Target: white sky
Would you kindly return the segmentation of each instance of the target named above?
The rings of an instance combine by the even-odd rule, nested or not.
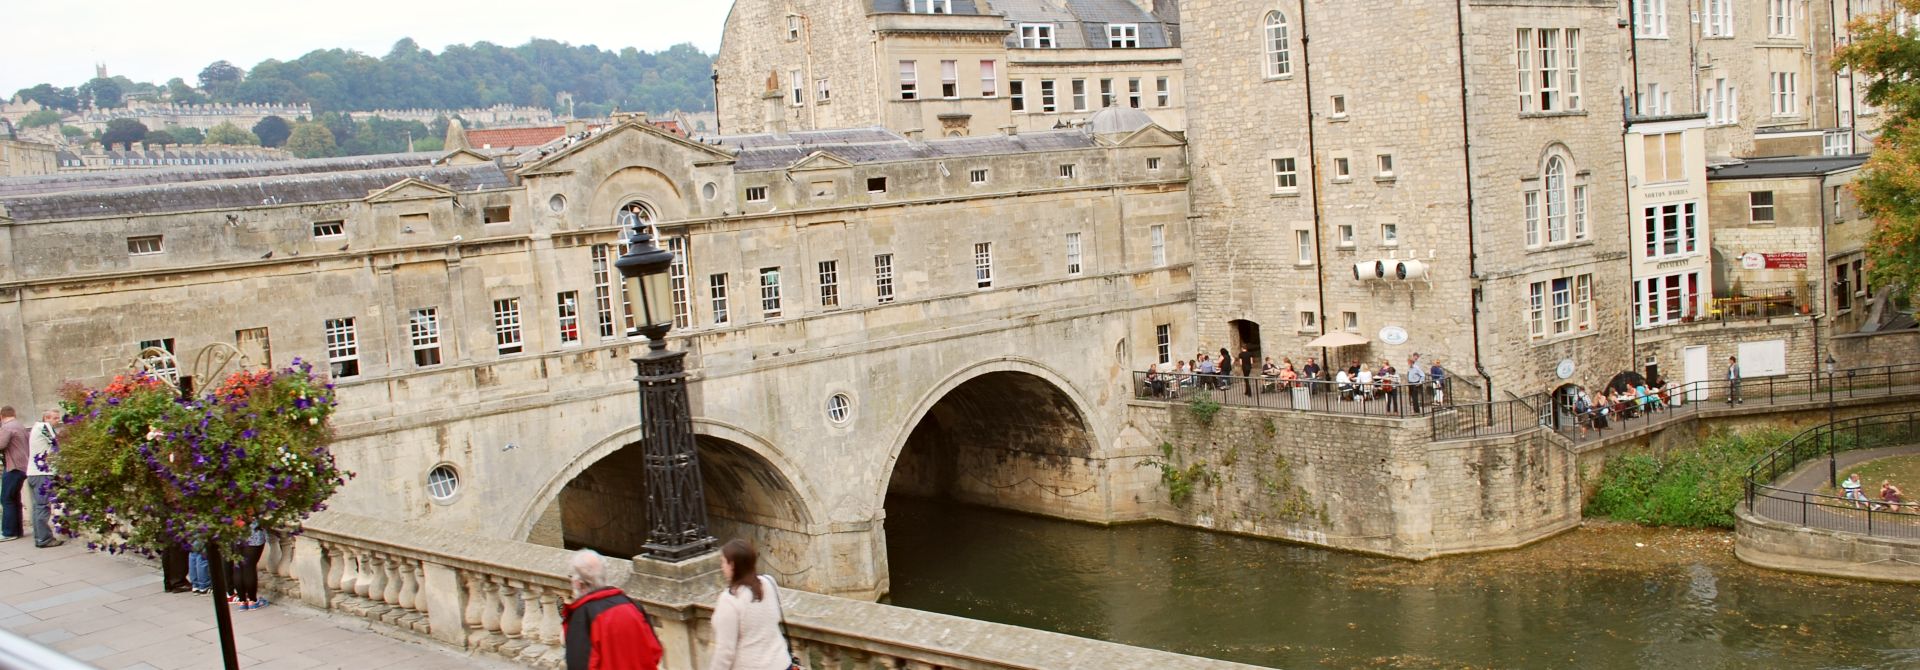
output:
[[[67,2],[2,0],[8,38],[0,64],[0,98],[42,82],[76,87],[92,77],[94,62],[105,62],[110,74],[161,84],[175,76],[197,85],[197,74],[205,65],[223,58],[246,70],[266,58],[290,60],[315,49],[346,48],[381,57],[403,36],[438,54],[447,44],[486,41],[513,47],[536,37],[616,51],[629,46],[650,52],[688,41],[709,54],[717,51],[730,0],[336,0],[312,3],[250,0],[176,0],[165,3],[95,0],[79,5]]]

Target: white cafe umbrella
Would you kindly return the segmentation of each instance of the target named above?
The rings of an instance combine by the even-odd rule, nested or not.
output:
[[[1336,331],[1320,336],[1305,345],[1310,348],[1321,347],[1336,348],[1365,345],[1370,342],[1367,338],[1358,334],[1342,331]]]

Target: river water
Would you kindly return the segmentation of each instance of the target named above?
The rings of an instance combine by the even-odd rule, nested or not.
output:
[[[1104,528],[942,502],[896,497],[887,502],[892,601],[896,605],[1190,654],[1280,668],[1833,668],[1920,669],[1920,587],[1788,575],[1747,567],[1733,559],[1730,533],[1612,526],[1583,529],[1520,550],[1415,563],[1355,555],[1159,524]]]

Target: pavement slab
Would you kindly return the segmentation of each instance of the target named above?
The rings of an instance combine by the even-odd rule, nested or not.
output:
[[[211,595],[162,592],[158,568],[137,559],[88,551],[77,543],[39,550],[29,542],[0,543],[0,627],[105,670],[161,670],[217,668],[221,665]],[[242,668],[250,670],[317,670],[377,668],[503,670],[521,666],[496,658],[380,632],[363,620],[275,600],[269,608],[251,612],[231,611]]]

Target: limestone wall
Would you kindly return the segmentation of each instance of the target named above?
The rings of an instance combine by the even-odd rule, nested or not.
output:
[[[1571,448],[1543,430],[1480,440],[1433,443],[1427,421],[1223,408],[1208,421],[1190,405],[1135,404],[1131,426],[1150,447],[1133,458],[1140,475],[1114,480],[1117,493],[1132,485],[1131,499],[1157,518],[1186,525],[1341,549],[1416,559],[1525,544],[1578,524],[1580,506]],[[1176,501],[1173,491],[1190,486],[1190,496]]]
[[[1913,540],[1865,536],[1855,533],[1817,529],[1768,519],[1748,511],[1745,505],[1736,506],[1735,555],[1742,561],[1765,568],[1812,574],[1895,582],[1920,583],[1920,543]]]

